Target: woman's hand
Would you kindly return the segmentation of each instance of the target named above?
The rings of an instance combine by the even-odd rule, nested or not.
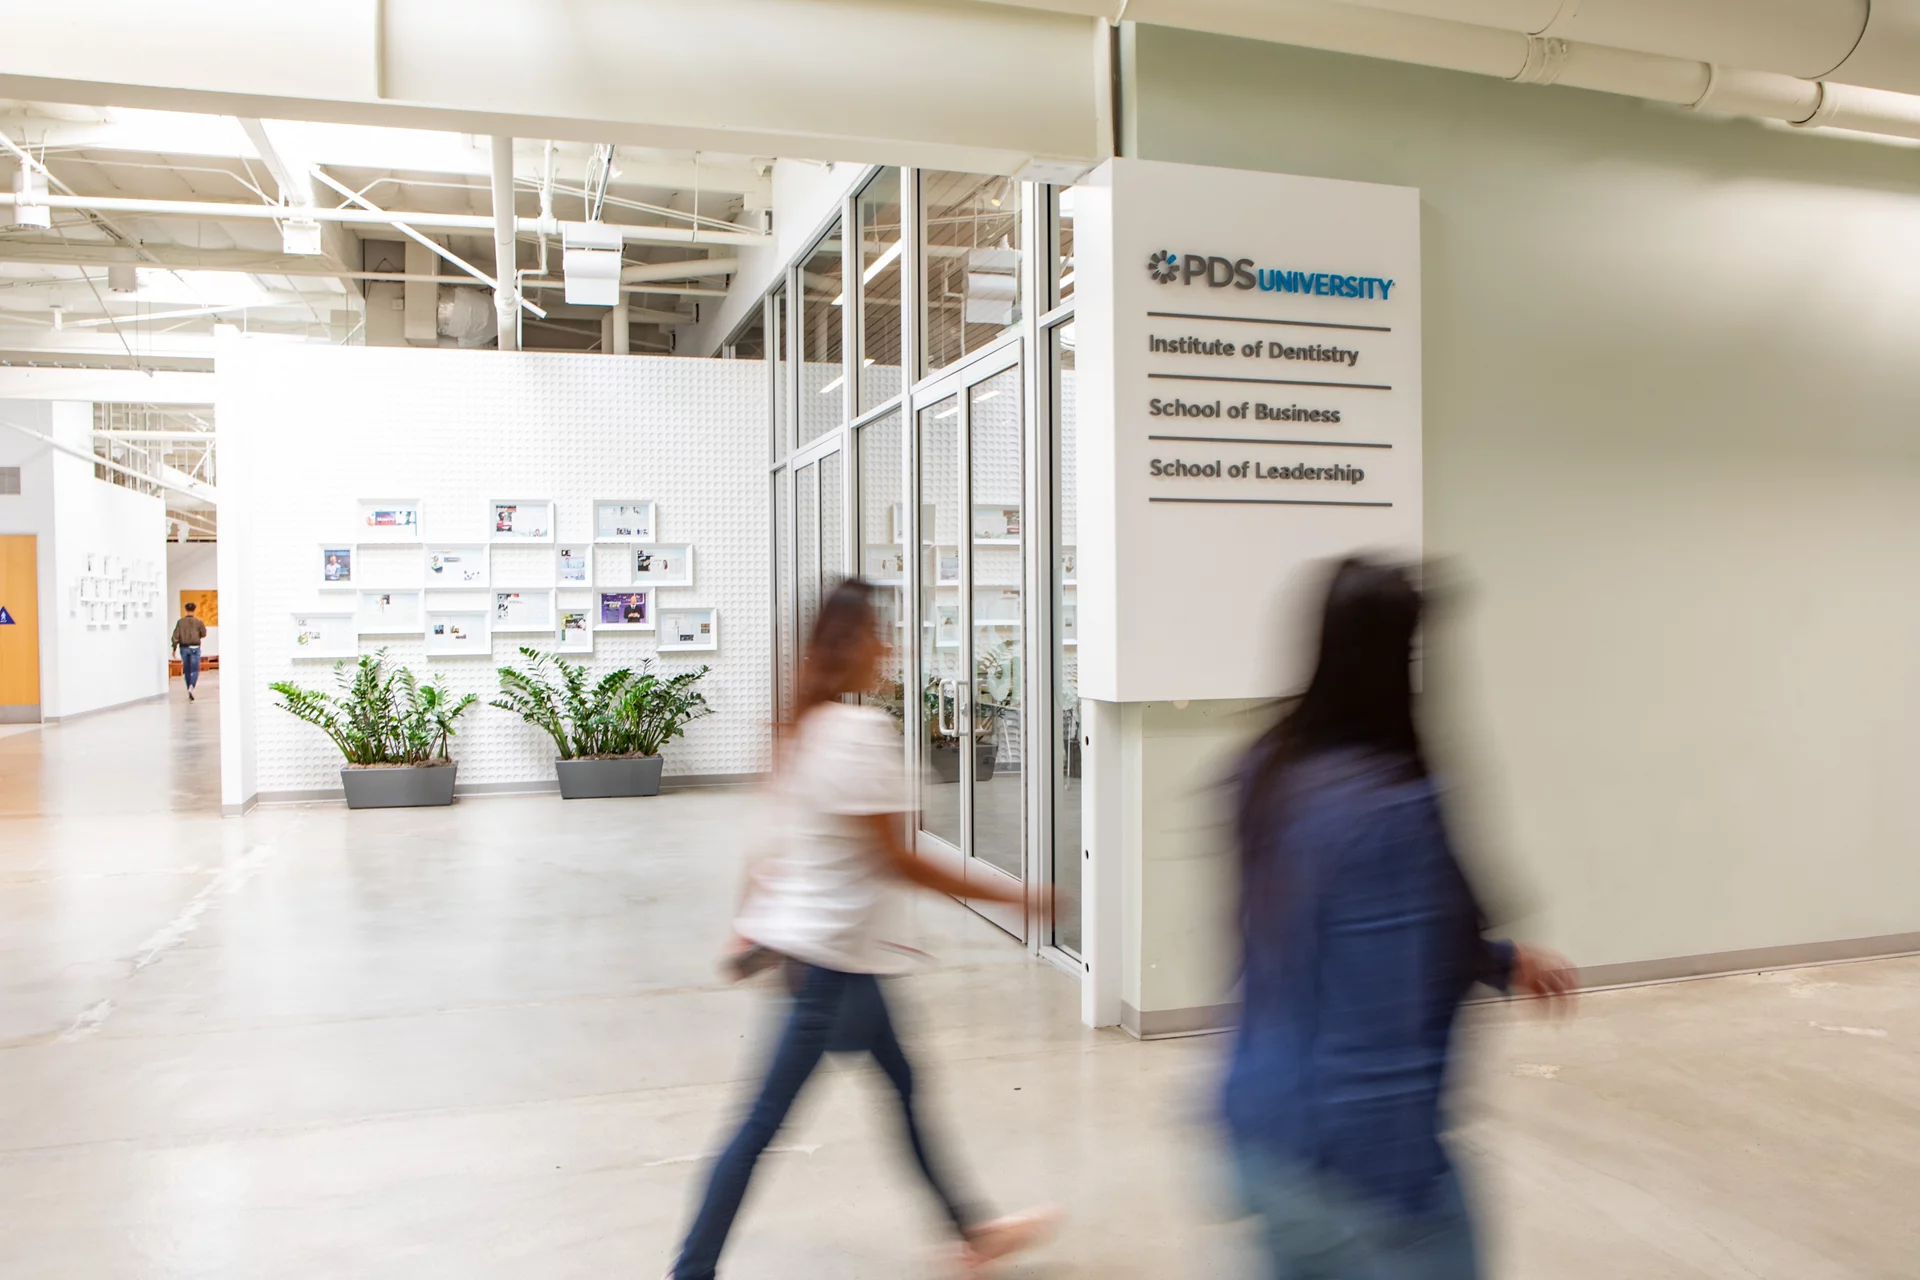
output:
[[[1571,1014],[1579,977],[1578,970],[1564,957],[1550,951],[1529,945],[1515,944],[1510,986],[1513,994],[1535,997],[1543,1000],[1550,1015],[1559,1017]]]

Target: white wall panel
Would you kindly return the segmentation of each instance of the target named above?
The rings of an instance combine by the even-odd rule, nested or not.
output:
[[[233,339],[221,350],[219,419],[223,442],[223,546],[238,539],[240,597],[223,590],[225,621],[244,608],[254,639],[247,680],[255,708],[240,719],[258,754],[251,780],[236,755],[226,801],[338,787],[338,757],[320,733],[279,710],[265,686],[286,677],[312,686],[332,680],[329,663],[295,661],[289,615],[316,604],[314,556],[321,540],[354,537],[356,499],[418,496],[425,537],[433,542],[484,542],[491,498],[554,498],[559,539],[587,541],[594,498],[652,498],[658,502],[659,539],[695,546],[696,584],[663,592],[655,604],[713,607],[720,611],[722,643],[717,654],[665,656],[656,666],[671,673],[708,662],[714,669],[704,686],[717,712],[668,749],[667,775],[744,774],[768,767],[769,618],[763,366],[757,363],[663,358],[276,345]],[[469,713],[454,747],[463,786],[551,782],[554,752],[550,740],[506,713],[483,705]],[[418,637],[363,638],[362,652],[386,645],[395,657],[425,673],[444,674],[452,690],[494,696],[497,666],[536,637],[497,633],[491,658],[426,658]],[[496,585],[537,585],[551,580],[551,546],[504,548],[494,566]],[[597,672],[638,663],[654,654],[653,633],[599,632],[590,662]],[[624,559],[602,547],[595,557],[596,588],[625,586]],[[540,575],[537,583],[506,582],[509,564],[522,576]]]

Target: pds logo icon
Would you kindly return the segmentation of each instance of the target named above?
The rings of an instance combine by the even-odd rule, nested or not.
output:
[[[1148,272],[1156,282],[1163,284],[1172,282],[1178,273],[1178,255],[1170,251],[1161,250],[1151,255],[1147,263]]]

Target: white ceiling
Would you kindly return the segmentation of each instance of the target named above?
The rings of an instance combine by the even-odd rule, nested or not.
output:
[[[216,322],[311,341],[358,341],[367,283],[346,273],[403,266],[400,250],[366,255],[363,242],[400,242],[400,234],[383,227],[326,225],[323,257],[288,257],[274,220],[54,210],[52,229],[14,228],[12,210],[0,209],[0,364],[93,364],[169,368],[206,367]],[[0,100],[0,133],[28,150],[77,196],[274,204],[280,195],[270,159],[235,117]],[[270,121],[258,128],[284,166],[315,166],[385,210],[491,215],[489,140],[471,135],[373,126]],[[734,223],[770,205],[769,159],[619,146],[614,152],[602,216],[611,224],[663,225],[665,209]],[[566,307],[557,285],[528,293],[549,314],[546,322],[526,326],[523,346],[581,350],[598,343],[601,309]],[[725,280],[666,282],[629,302],[646,321],[633,328],[634,351],[665,347],[664,321],[686,315]],[[592,145],[551,144],[553,211],[562,220],[583,220]],[[520,139],[515,148],[516,202],[521,217],[537,214],[550,144]],[[428,232],[484,272],[495,268],[490,232]],[[704,257],[705,251],[629,244],[629,263]],[[137,263],[137,293],[111,292],[106,270],[112,261]],[[537,262],[537,236],[521,235],[520,267]],[[319,205],[344,203],[325,186],[314,184]],[[559,245],[552,243],[550,280],[560,279]],[[12,155],[0,151],[0,175],[17,168]],[[458,278],[459,269],[439,262],[435,274]]]

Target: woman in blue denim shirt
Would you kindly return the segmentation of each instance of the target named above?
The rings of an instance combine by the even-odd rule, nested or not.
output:
[[[1449,1044],[1458,1006],[1474,983],[1564,1001],[1576,976],[1558,957],[1482,937],[1483,916],[1449,845],[1414,721],[1411,664],[1422,599],[1403,569],[1352,557],[1336,566],[1326,595],[1316,669],[1303,698],[1250,751],[1242,766],[1239,811],[1245,1008],[1225,1088],[1224,1108],[1244,1201],[1259,1218],[1274,1280],[1470,1280],[1479,1274],[1471,1220],[1440,1133]]]

